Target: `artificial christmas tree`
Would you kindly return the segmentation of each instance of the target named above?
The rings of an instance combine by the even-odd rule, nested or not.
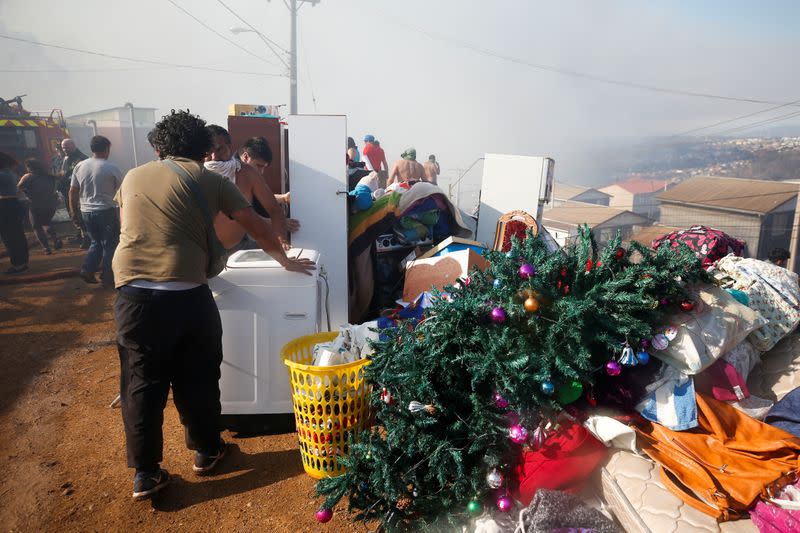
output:
[[[372,402],[377,426],[349,448],[349,455],[340,459],[348,466],[344,475],[319,481],[317,492],[327,497],[322,509],[330,509],[345,496],[357,519],[380,520],[388,529],[418,529],[439,524],[462,524],[486,508],[505,513],[512,508],[513,475],[525,449],[539,445],[558,425],[557,419],[564,406],[581,398],[598,379],[612,379],[622,372],[635,371],[637,364],[646,364],[664,316],[687,302],[687,285],[708,280],[697,258],[687,248],[651,250],[634,242],[629,250],[622,249],[618,237],[600,252],[588,228],[583,227],[576,243],[553,254],[531,232],[507,252],[487,252],[491,267],[482,272],[477,270],[443,294],[437,294],[421,322],[405,322],[385,331],[366,373],[374,388]]]

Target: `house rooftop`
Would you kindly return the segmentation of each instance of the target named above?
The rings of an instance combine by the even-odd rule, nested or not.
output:
[[[664,180],[650,180],[638,178],[628,180],[611,184],[606,187],[600,189],[602,192],[611,187],[616,186],[621,188],[632,194],[643,194],[652,193],[665,190],[671,182]]]
[[[545,210],[542,219],[542,224],[546,226],[550,225],[559,228],[575,227],[585,223],[592,227],[600,225],[622,215],[627,215],[641,219],[641,223],[646,223],[647,219],[628,210],[618,209],[600,205],[571,201],[567,201],[564,205]]]
[[[581,194],[589,191],[606,196],[611,196],[606,193],[598,190],[598,189],[564,183],[556,181],[553,186],[553,198],[559,200],[569,200]]]
[[[700,206],[760,214],[766,214],[798,196],[798,184],[762,180],[709,176],[700,176],[689,179],[658,195],[659,199],[664,203],[681,204]]]

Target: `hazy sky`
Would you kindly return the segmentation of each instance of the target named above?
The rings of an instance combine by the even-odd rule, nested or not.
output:
[[[436,153],[447,176],[487,152],[554,156],[558,180],[592,182],[593,150],[610,142],[629,141],[648,135],[669,135],[770,107],[765,105],[656,93],[565,76],[500,59],[498,55],[587,74],[665,88],[781,102],[798,100],[800,83],[797,55],[800,45],[800,2],[719,0],[646,2],[639,1],[429,0],[326,0],[300,10],[300,113],[347,114],[349,133],[359,141],[366,132],[378,136],[391,161],[407,146],[415,146],[421,156]],[[243,25],[216,0],[175,0],[179,5],[227,37],[274,64],[259,61],[197,23],[165,0],[82,0],[78,2],[36,0],[0,0],[0,34],[135,58],[279,75],[283,68],[254,33],[230,34],[230,30]],[[6,98],[26,92],[29,109],[62,108],[67,116],[131,102],[140,107],[157,107],[160,112],[187,107],[210,121],[224,124],[228,103],[288,104],[287,78],[167,68],[52,49],[0,39],[0,95]],[[274,41],[288,48],[289,13],[281,0],[222,0]],[[466,180],[473,189],[480,175],[478,169]],[[750,120],[779,115],[798,108],[786,108]],[[11,73],[16,69],[71,71]]]

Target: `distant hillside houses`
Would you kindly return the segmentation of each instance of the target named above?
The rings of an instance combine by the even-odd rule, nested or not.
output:
[[[659,218],[659,205],[658,194],[666,190],[673,184],[669,180],[650,180],[637,178],[615,183],[599,189],[600,192],[607,193],[610,197],[609,206],[618,209],[627,210],[645,217],[656,222]]]

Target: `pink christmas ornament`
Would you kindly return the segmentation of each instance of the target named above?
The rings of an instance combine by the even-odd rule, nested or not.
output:
[[[517,444],[521,444],[528,440],[528,433],[527,429],[520,425],[514,424],[509,429],[509,437],[513,442]]]
[[[333,513],[331,509],[324,508],[317,511],[315,515],[316,520],[321,523],[326,523],[330,521],[333,517]]]
[[[502,496],[497,499],[496,505],[499,511],[506,512],[510,511],[512,507],[512,503],[511,499],[507,496]]]
[[[495,391],[492,398],[494,403],[496,407],[500,409],[504,409],[509,406],[509,402],[497,391]]]

